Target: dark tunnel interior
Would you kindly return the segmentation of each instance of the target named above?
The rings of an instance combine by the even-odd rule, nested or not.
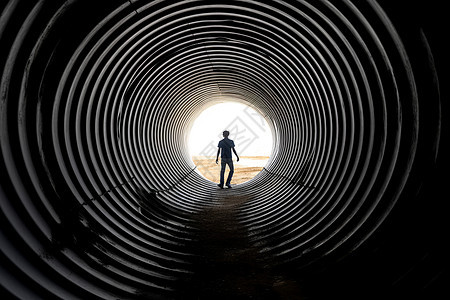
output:
[[[444,299],[449,297],[448,235],[448,138],[447,15],[443,1],[336,0],[332,1],[298,0],[263,1],[245,0],[184,0],[178,1],[122,0],[100,1],[74,0],[6,0],[0,2],[0,145],[1,149],[0,170],[0,291],[4,299],[349,299],[407,299],[411,295],[423,295],[423,299]],[[273,148],[269,163],[254,179],[224,191],[200,175],[188,153],[187,138],[192,123],[205,107],[220,100],[224,96],[252,106],[263,115],[273,132]],[[259,266],[246,273],[237,274],[242,265],[202,260],[202,250],[206,249],[212,230],[200,221],[204,220],[226,228],[215,233],[237,249],[246,244],[245,261]],[[226,236],[238,232],[239,242]],[[226,209],[227,214],[218,215],[219,209]]]

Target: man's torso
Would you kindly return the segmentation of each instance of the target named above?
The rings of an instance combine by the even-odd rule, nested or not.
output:
[[[230,158],[232,157],[231,148],[234,148],[235,146],[233,140],[227,139],[221,139],[223,140],[219,141],[218,147],[222,149],[221,152],[221,158]]]

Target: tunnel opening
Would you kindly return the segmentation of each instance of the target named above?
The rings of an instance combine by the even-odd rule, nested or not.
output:
[[[205,178],[213,182],[218,183],[220,178],[220,165],[215,163],[218,147],[218,143],[223,137],[223,131],[227,130],[231,133],[229,139],[233,140],[240,160],[236,163],[236,155],[232,153],[234,163],[235,171],[232,182],[234,184],[240,184],[249,181],[262,171],[267,164],[271,155],[273,142],[271,127],[269,125],[266,119],[256,110],[247,104],[232,100],[226,101],[222,100],[208,104],[195,119],[189,132],[188,142],[190,154],[197,171]],[[228,167],[225,172],[225,178],[227,178],[229,171]]]
[[[209,297],[219,295],[214,288],[225,280],[227,296],[326,299],[331,297],[360,298],[362,293],[385,298],[399,293],[421,292],[443,296],[447,293],[448,257],[448,223],[445,212],[448,159],[448,113],[445,59],[448,52],[442,37],[444,7],[412,3],[408,7],[388,1],[147,1],[107,1],[97,5],[83,1],[40,1],[10,0],[0,4],[0,71],[0,170],[0,284],[2,295],[18,298],[72,298],[135,299],[182,298],[191,281]],[[274,142],[268,163],[255,178],[230,190],[221,191],[197,172],[186,138],[197,114],[220,97],[239,99],[262,112],[272,131]],[[223,263],[213,282],[204,281],[214,272],[203,263],[218,263],[230,255],[238,258],[232,268]],[[255,285],[243,285],[233,274],[248,281],[257,278]],[[247,263],[242,273],[233,271]]]

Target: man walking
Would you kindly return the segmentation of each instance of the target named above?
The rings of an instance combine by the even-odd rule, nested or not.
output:
[[[223,135],[224,139],[220,140],[218,145],[218,149],[216,159],[216,164],[218,164],[218,158],[221,151],[221,160],[220,183],[217,185],[223,190],[224,182],[224,176],[226,165],[228,164],[230,170],[228,175],[227,180],[225,185],[229,188],[232,188],[230,183],[234,172],[234,167],[233,165],[231,148],[236,156],[238,162],[239,161],[239,157],[236,152],[235,147],[233,140],[228,139],[229,131],[223,131]]]

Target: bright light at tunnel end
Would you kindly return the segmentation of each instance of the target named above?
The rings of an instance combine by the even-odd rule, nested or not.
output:
[[[188,140],[189,149],[191,155],[196,155],[213,156],[216,154],[218,141],[223,138],[221,133],[225,130],[230,131],[230,139],[234,140],[239,155],[246,156],[270,156],[273,142],[271,129],[263,116],[250,106],[241,103],[229,101],[213,105],[203,110],[193,123]]]
[[[239,164],[242,167],[254,168],[257,167],[261,168],[265,166],[271,154],[273,143],[273,137],[270,126],[264,116],[255,109],[243,103],[221,99],[216,103],[206,107],[193,122],[188,139],[189,152],[191,157],[202,157],[210,160],[214,160],[218,147],[218,142],[223,138],[222,134],[224,130],[230,131],[230,137],[234,142],[236,151],[241,158]],[[214,165],[207,161],[206,162],[210,167],[205,166],[202,160],[194,159],[200,173],[206,178],[214,182],[218,171],[214,169]],[[256,172],[249,176],[252,177],[258,173]],[[245,182],[237,180],[237,183]]]

